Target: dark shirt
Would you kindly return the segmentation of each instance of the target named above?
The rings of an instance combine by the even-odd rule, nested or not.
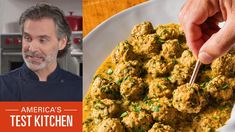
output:
[[[73,74],[62,69],[58,66],[57,67],[54,72],[49,75],[46,82],[39,81],[39,79],[37,75],[32,71],[24,64],[23,66],[15,70],[8,73],[9,74],[1,75],[0,78],[0,101],[81,101],[82,99],[82,78]]]

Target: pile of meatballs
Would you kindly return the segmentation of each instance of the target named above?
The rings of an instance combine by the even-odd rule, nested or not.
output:
[[[155,27],[149,22],[144,22],[137,25],[132,29],[131,34],[128,39],[119,43],[105,62],[106,67],[95,74],[89,92],[85,98],[84,105],[90,105],[88,116],[83,123],[83,132],[98,132],[168,132],[183,131],[201,132],[216,131],[216,129],[224,125],[226,121],[230,118],[230,114],[234,101],[233,92],[235,88],[235,51],[233,48],[227,53],[215,60],[209,65],[202,65],[199,71],[199,74],[194,84],[190,86],[188,83],[195,66],[196,60],[192,53],[187,47],[184,33],[179,24],[162,24]]]

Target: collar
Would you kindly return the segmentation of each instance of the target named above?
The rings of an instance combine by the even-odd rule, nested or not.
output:
[[[24,79],[29,80],[39,81],[39,79],[37,75],[37,74],[27,67],[28,66],[24,63],[21,68],[21,74]],[[57,66],[55,70],[48,76],[47,81],[47,82],[56,81],[58,80],[59,81],[61,69],[57,63]]]

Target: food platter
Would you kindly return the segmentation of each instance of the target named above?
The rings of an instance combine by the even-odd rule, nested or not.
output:
[[[116,45],[121,41],[126,39],[128,37],[131,30],[133,26],[144,21],[151,21],[155,25],[165,23],[178,23],[177,14],[183,4],[184,0],[179,0],[175,1],[169,0],[161,1],[163,0],[152,0],[154,1],[149,1],[142,4],[126,10],[112,17],[106,21],[101,24],[85,37],[83,41],[84,47],[84,87],[83,95],[85,96],[94,74],[96,70],[102,63],[105,59],[111,52]],[[235,118],[231,118],[224,127],[219,129],[219,131],[226,132],[233,131],[235,128],[234,122]],[[234,117],[234,111],[231,117]]]
[[[170,0],[152,0],[128,9],[121,12],[107,20],[102,23],[93,30],[83,39],[84,57],[84,88],[83,95],[87,92],[89,85],[96,70],[99,66],[111,52],[116,45],[121,41],[127,38],[133,26],[144,21],[151,21],[155,25],[159,23],[167,23],[171,22],[174,23],[178,23],[177,14],[184,1],[185,0],[178,0],[174,1]]]

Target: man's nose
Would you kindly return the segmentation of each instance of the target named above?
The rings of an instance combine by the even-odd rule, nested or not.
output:
[[[29,45],[29,50],[32,51],[37,51],[38,49],[38,43],[36,41],[32,41]]]

